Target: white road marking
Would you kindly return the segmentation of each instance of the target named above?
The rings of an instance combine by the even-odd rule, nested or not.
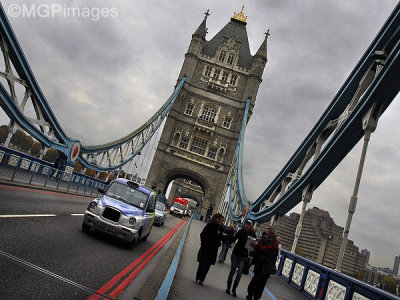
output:
[[[94,294],[98,295],[107,299],[114,299],[106,295],[97,293],[96,291],[59,275],[51,272],[45,269],[16,257],[9,254],[0,250],[0,258],[5,259],[11,262],[21,266],[30,271],[35,272],[50,279],[74,288],[84,294],[90,296]]]
[[[22,215],[0,215],[0,218],[16,218],[33,217],[55,217],[58,215],[54,214],[26,214]],[[85,215],[81,213],[79,213],[74,214],[69,214],[72,216],[83,216]]]
[[[30,217],[54,217],[57,215],[53,214],[28,214],[24,215],[0,215],[0,218],[13,218]]]

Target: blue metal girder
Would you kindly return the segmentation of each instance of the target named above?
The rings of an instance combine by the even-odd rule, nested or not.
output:
[[[84,166],[99,172],[103,172],[117,169],[128,163],[130,161],[137,155],[138,155],[160,126],[163,120],[168,114],[171,107],[181,91],[186,80],[186,76],[183,76],[182,78],[175,88],[173,93],[159,110],[144,124],[128,135],[115,141],[105,144],[93,146],[88,146],[82,145],[78,160]],[[142,139],[142,140],[133,151],[124,157],[121,152],[121,161],[112,165],[106,166],[100,166],[88,160],[83,156],[94,155],[103,155],[109,151],[115,150],[133,141],[135,139]],[[146,132],[146,137],[142,134]]]
[[[21,79],[26,81],[37,104],[40,105],[42,114],[45,120],[50,123],[54,131],[54,135],[57,137],[58,141],[54,141],[47,136],[40,130],[37,129],[20,111],[14,100],[10,96],[1,84],[1,98],[0,104],[10,118],[18,123],[18,125],[46,146],[54,148],[64,152],[68,158],[73,144],[80,141],[72,139],[65,134],[52,111],[37,82],[17,39],[8,20],[2,5],[0,4],[0,32],[8,47],[9,55],[13,65],[20,78]]]
[[[236,173],[231,169],[232,174],[231,174],[229,190],[229,207],[231,218],[232,220],[237,222],[241,220],[243,214],[236,214],[233,208],[234,202],[233,198],[235,193],[234,190],[235,182],[237,186],[237,195],[242,211],[249,205],[245,192],[243,182],[242,170],[243,166],[243,154],[245,131],[248,120],[248,114],[250,106],[251,100],[247,99],[244,112],[240,130],[239,135],[238,142],[233,160],[233,167],[234,169],[236,164]]]
[[[363,136],[362,119],[373,106],[377,105],[376,111],[381,115],[398,93],[400,88],[400,49],[399,42],[400,20],[400,3],[395,9],[374,40],[333,100],[309,134],[279,174],[256,201],[252,202],[249,217],[261,223],[270,220],[273,215],[283,215],[289,211],[302,200],[302,190],[308,185],[318,187]],[[291,187],[279,200],[263,210],[259,211],[261,205],[274,191],[278,187],[289,172],[295,172],[301,163],[307,151],[315,140],[324,129],[330,120],[337,118],[349,103],[361,80],[367,70],[377,64],[374,57],[375,51],[384,51],[388,56],[384,63],[383,68],[374,80],[350,115],[324,149],[302,177],[296,182]]]
[[[92,146],[84,146],[76,139],[68,137],[62,129],[41,90],[36,80],[14,33],[3,8],[0,3],[0,32],[4,46],[2,48],[3,54],[7,70],[0,75],[7,80],[9,85],[9,91],[0,83],[0,105],[12,121],[15,121],[20,127],[44,145],[48,147],[53,148],[65,153],[68,159],[77,158],[82,165],[100,172],[108,171],[118,169],[133,159],[143,148],[157,130],[166,116],[182,88],[186,78],[185,75],[177,85],[173,93],[162,107],[143,125],[128,135],[115,141],[100,145]],[[17,100],[25,101],[16,97],[14,86],[17,82],[26,88],[24,98],[31,98],[33,106],[35,110],[37,119],[32,121],[24,113],[22,104],[22,111]],[[113,151],[118,154],[118,159],[114,159],[115,163],[104,166],[98,166],[93,157],[106,153],[108,155]],[[119,148],[123,147],[127,148],[126,144],[134,140],[138,142],[131,146],[131,152],[117,153]],[[79,149],[79,156],[72,154]],[[19,76],[14,76],[15,71]],[[50,127],[46,133],[46,127]],[[86,156],[92,160],[87,160]]]
[[[172,94],[159,110],[145,123],[136,130],[124,137],[114,141],[105,144],[85,146],[86,145],[82,145],[81,153],[87,154],[88,153],[95,153],[101,151],[105,151],[119,146],[123,144],[137,136],[144,130],[148,128],[162,113],[167,113],[179,94],[186,80],[186,76],[184,75],[174,90]]]

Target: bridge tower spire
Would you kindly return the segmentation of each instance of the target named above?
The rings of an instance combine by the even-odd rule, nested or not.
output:
[[[227,24],[210,40],[206,40],[207,29],[206,22],[210,11],[205,12],[205,17],[193,35],[177,81],[186,75],[186,82],[169,113],[146,181],[146,185],[155,186],[157,190],[166,191],[169,184],[176,179],[187,179],[203,190],[203,195],[194,198],[202,207],[200,215],[206,218],[215,212],[222,197],[230,167],[234,156],[247,99],[251,99],[252,105],[250,112],[254,106],[259,86],[266,63],[266,37],[257,54],[251,55],[246,28],[247,20],[242,8],[241,12],[235,14]],[[175,195],[170,196],[170,202]]]

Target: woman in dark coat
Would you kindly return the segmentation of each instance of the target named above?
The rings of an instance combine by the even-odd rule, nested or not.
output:
[[[226,292],[229,295],[231,291],[234,297],[236,297],[236,289],[240,281],[243,271],[245,265],[245,261],[248,257],[248,249],[245,247],[249,236],[256,237],[253,228],[253,223],[251,220],[247,220],[244,225],[244,227],[239,230],[233,237],[232,242],[235,242],[237,239],[237,242],[233,250],[231,257],[231,267],[230,272],[228,276]],[[233,283],[232,292],[231,287],[233,279],[235,273],[237,274]]]
[[[202,285],[209,270],[210,266],[215,264],[217,256],[218,250],[219,245],[223,234],[221,229],[221,225],[224,220],[224,216],[219,213],[215,213],[207,225],[205,226],[200,235],[201,245],[197,256],[197,260],[199,264],[196,275],[196,282]]]
[[[254,275],[249,284],[247,289],[248,293],[245,300],[257,300],[261,298],[264,288],[270,275],[276,273],[276,269],[275,265],[278,254],[279,240],[275,235],[273,229],[269,228],[265,237],[264,237],[257,243],[256,241],[253,245],[256,253],[254,257]]]

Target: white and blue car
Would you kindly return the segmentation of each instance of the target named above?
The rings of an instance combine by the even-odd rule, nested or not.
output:
[[[157,202],[155,208],[155,218],[154,223],[159,224],[157,225],[162,226],[164,223],[166,219],[167,211],[166,213],[166,208],[165,204],[161,202]]]
[[[146,240],[151,231],[155,216],[155,207],[156,201],[155,192],[147,187],[141,186],[134,182],[126,179],[119,178],[112,181],[106,190],[98,189],[104,196],[92,200],[85,212],[84,219],[82,225],[82,230],[88,232],[93,229],[126,241],[131,248],[139,240]]]

